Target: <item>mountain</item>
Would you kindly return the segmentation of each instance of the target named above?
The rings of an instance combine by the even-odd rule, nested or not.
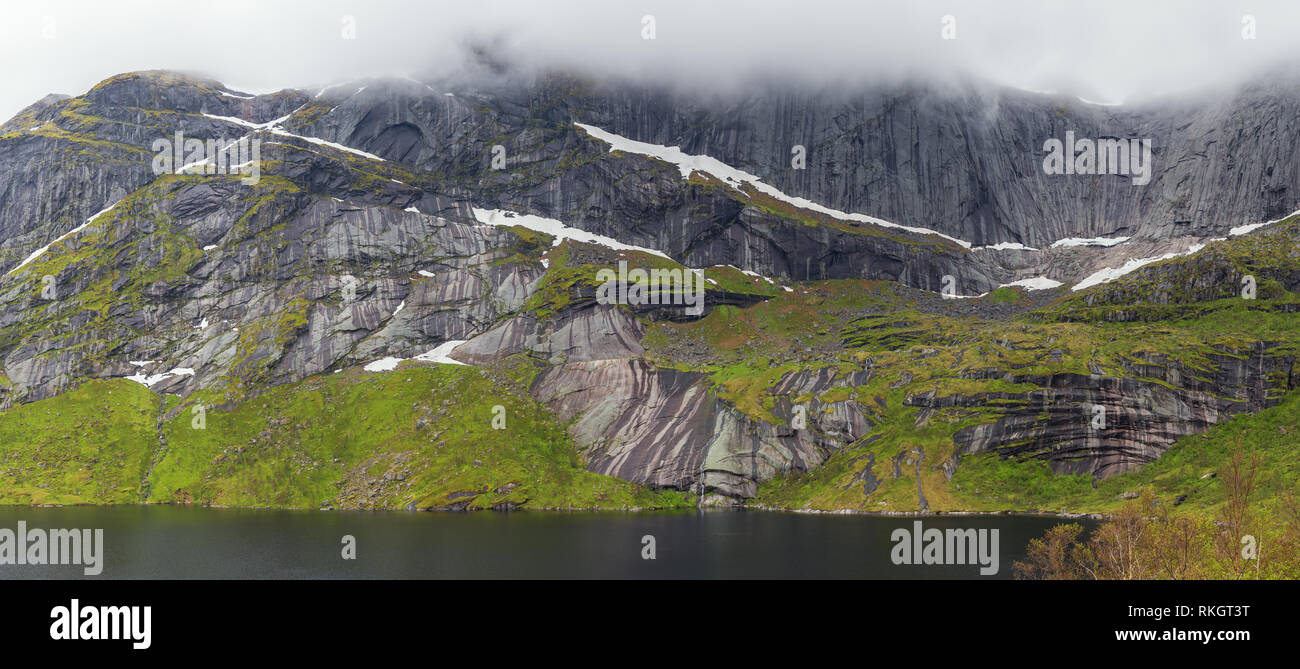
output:
[[[251,96],[202,77],[159,71],[116,75],[78,97],[47,96],[0,127],[0,430],[10,445],[0,501],[27,503],[165,502],[377,508],[635,507],[750,503],[791,508],[881,510],[1002,508],[1007,504],[1100,509],[1149,462],[1234,416],[1278,407],[1295,386],[1297,258],[1297,88],[1260,82],[1214,98],[1115,108],[970,82],[959,86],[867,87],[854,91],[772,85],[729,96],[560,74],[477,73],[449,79],[379,79]],[[1151,138],[1150,182],[1139,186],[1130,175],[1045,174],[1046,139]],[[607,304],[600,276],[631,268],[702,277],[699,309],[673,284],[652,284],[653,303]],[[247,173],[207,174],[203,158],[242,139]],[[184,139],[201,140],[194,161]]]

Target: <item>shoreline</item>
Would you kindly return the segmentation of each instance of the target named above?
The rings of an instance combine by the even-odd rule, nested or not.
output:
[[[816,509],[794,509],[762,505],[742,505],[720,506],[700,505],[681,507],[639,507],[617,508],[582,507],[531,507],[504,509],[487,508],[465,509],[432,508],[426,509],[392,508],[323,508],[272,506],[237,506],[212,504],[124,503],[120,504],[0,504],[0,509],[39,508],[83,508],[158,507],[262,511],[426,513],[463,513],[486,512],[505,513],[532,512],[555,513],[589,513],[714,512],[755,511],[770,513],[790,513],[794,514],[914,518],[948,516],[968,517],[995,516],[1051,517],[1067,519],[1103,520],[1111,516],[1103,513],[1035,510],[1004,510],[992,511],[970,510],[910,511],[864,511],[849,509],[830,510]]]

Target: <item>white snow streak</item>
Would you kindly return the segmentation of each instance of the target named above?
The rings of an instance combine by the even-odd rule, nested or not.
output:
[[[1109,247],[1118,245],[1128,241],[1131,237],[1116,237],[1112,238],[1102,237],[1097,237],[1093,238],[1068,238],[1059,240],[1051,244],[1050,248],[1086,246],[1096,246]]]
[[[81,231],[101,216],[115,207],[117,203],[116,202],[103,210],[91,216],[84,223],[54,240],[48,244],[38,249],[31,254],[20,264],[7,272],[7,274],[13,274],[45,253],[52,245],[61,241]]]
[[[372,372],[381,371],[390,371],[396,368],[399,363],[404,359],[393,357],[386,357],[379,360],[374,361],[364,366],[363,370]]]
[[[183,368],[179,367],[167,372],[154,375],[137,374],[124,377],[129,380],[139,383],[147,387],[151,387],[160,382],[174,376],[193,376],[196,372],[190,368]],[[147,364],[153,361],[138,361]],[[133,362],[130,364],[137,364],[137,362]]]
[[[657,250],[623,243],[611,238],[568,226],[557,220],[538,216],[522,214],[505,210],[473,208],[473,214],[480,223],[495,226],[509,226],[518,225],[555,237],[553,245],[557,246],[565,239],[572,239],[576,241],[600,245],[616,250],[639,251],[670,259],[665,253]]]
[[[1052,289],[1061,286],[1062,282],[1045,277],[1035,277],[1015,281],[1005,284],[1003,284],[999,287],[1022,287],[1028,290],[1043,290]]]
[[[972,249],[973,251],[984,250],[997,250],[995,251],[1010,250],[1037,251],[1040,249],[1027,246],[1020,243],[1006,242],[1002,242],[997,244],[988,246],[976,247]]]
[[[1229,236],[1237,236],[1249,233],[1255,230],[1281,221],[1296,215],[1300,213],[1300,209],[1281,218],[1261,223],[1249,224],[1232,228],[1229,232]]]
[[[254,130],[264,130],[276,135],[298,139],[311,143],[351,153],[382,162],[385,160],[373,154],[318,138],[293,134],[279,127],[281,123],[285,122],[303,107],[299,108],[282,117],[265,123],[258,124],[235,117],[219,116],[206,113],[202,115],[212,119],[236,124]]]
[[[449,340],[424,353],[415,356],[412,360],[442,364],[464,365],[466,364],[449,357],[450,352],[458,346],[462,344],[467,340]],[[393,357],[385,357],[365,365],[363,369],[370,372],[385,371],[392,371],[405,359]]]
[[[667,147],[632,140],[587,124],[575,123],[593,137],[609,144],[611,149],[648,156],[677,165],[684,179],[695,171],[704,172],[722,180],[737,190],[741,190],[741,186],[747,184],[760,192],[800,208],[825,214],[841,220],[866,223],[882,227],[899,229],[919,234],[937,236],[958,244],[964,248],[971,249],[971,243],[926,228],[905,226],[867,215],[840,211],[803,198],[788,195],[776,188],[764,183],[756,176],[733,167],[711,157],[702,155],[696,156],[687,154],[678,147]]]
[[[465,365],[465,363],[450,358],[449,355],[453,349],[466,342],[466,340],[450,340],[425,353],[416,356],[414,360],[444,364]]]

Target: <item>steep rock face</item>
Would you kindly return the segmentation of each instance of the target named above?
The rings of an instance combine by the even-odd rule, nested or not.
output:
[[[356,146],[442,177],[447,191],[499,208],[542,214],[582,229],[661,251],[691,267],[728,264],[768,275],[804,279],[859,277],[895,279],[934,290],[943,275],[954,275],[973,292],[982,292],[1011,275],[941,238],[865,226],[861,231],[805,211],[777,211],[756,197],[707,179],[685,180],[676,167],[637,154],[610,154],[608,145],[587,135],[574,124],[583,118],[575,106],[585,105],[582,88],[560,90],[561,80],[543,80],[535,90],[526,83],[445,95],[405,83],[367,87],[361,92],[347,86],[322,93],[321,104],[337,105],[328,113],[298,128],[301,132]],[[390,156],[376,138],[376,126],[406,127],[423,145]],[[499,149],[504,164],[499,170],[490,166]],[[541,97],[523,104],[517,100],[528,93]]]
[[[1291,76],[1200,99],[1172,100],[1144,107],[1112,107],[973,83],[948,88],[916,86],[837,90],[760,87],[741,97],[723,99],[655,87],[591,83],[560,74],[506,79],[490,84],[448,81],[435,91],[409,87],[399,97],[373,87],[347,100],[341,114],[312,126],[320,135],[382,151],[381,126],[406,129],[423,147],[403,146],[398,159],[431,171],[479,176],[490,189],[492,138],[508,138],[503,146],[511,166],[538,163],[577,120],[630,138],[711,156],[757,175],[785,192],[833,207],[942,231],[980,246],[1013,241],[1040,248],[1067,237],[1126,236],[1164,238],[1221,236],[1231,226],[1276,218],[1300,206],[1300,156],[1289,139],[1299,131],[1300,105]],[[1064,140],[1068,130],[1077,138],[1151,139],[1153,158],[1150,183],[1137,187],[1127,175],[1046,175],[1042,169],[1046,139]],[[559,218],[571,215],[571,204],[554,197],[537,207]],[[791,167],[792,148],[806,148],[807,169]]]
[[[0,203],[0,269],[10,270],[32,251],[80,225],[89,217],[154,179],[155,140],[175,141],[177,132],[189,139],[226,138],[233,141],[247,132],[203,115],[243,117],[260,124],[288,114],[307,100],[303,95],[289,91],[265,96],[237,96],[217,82],[163,72],[123,74],[103,82],[84,95],[76,98],[50,96],[23,111],[0,127]]]
[[[1300,206],[1300,158],[1289,139],[1299,131],[1300,101],[1286,83],[1250,85],[1229,98],[1207,105],[1192,100],[1139,108],[1111,107],[974,84],[951,92],[923,86],[838,93],[826,91],[760,91],[742,100],[708,107],[661,91],[604,90],[592,96],[589,122],[641,140],[712,156],[760,175],[787,192],[843,209],[936,229],[982,246],[1011,241],[1042,248],[1062,238],[1103,236],[1210,237],[1244,221],[1269,221]],[[1149,185],[1135,186],[1128,176],[1045,175],[1042,168],[1046,139],[1064,140],[1068,130],[1077,138],[1151,138],[1154,162]],[[791,148],[797,145],[807,148],[808,169],[791,169]],[[1243,164],[1240,155],[1251,155],[1258,164]],[[1190,199],[1185,193],[1219,194]],[[1217,188],[1225,182],[1241,185],[1231,189]]]
[[[564,173],[532,192],[513,192],[506,206],[551,211],[574,226],[660,250],[691,268],[728,264],[769,276],[803,280],[858,278],[893,280],[915,287],[938,291],[943,275],[953,276],[961,287],[974,293],[986,292],[1011,275],[944,238],[864,225],[853,226],[813,212],[782,208],[755,192],[741,193],[714,180],[683,180],[679,172],[651,159],[634,155],[607,158],[609,146],[598,140],[583,138],[575,149],[591,161]]]
[[[615,357],[556,365],[543,372],[533,384],[532,394],[553,408],[561,420],[576,419],[570,431],[586,453],[586,467],[591,471],[659,487],[668,487],[734,499],[753,497],[759,483],[780,474],[809,471],[822,463],[830,454],[870,430],[870,422],[854,402],[823,402],[815,399],[800,406],[802,423],[795,421],[794,396],[820,392],[854,382],[854,378],[839,378],[824,371],[787,375],[772,391],[776,396],[776,414],[790,419],[790,423],[778,424],[748,416],[717,396],[703,374],[653,368],[641,359]],[[463,356],[464,345],[456,353]]]
[[[576,310],[570,317],[539,322],[535,317],[525,314],[507,319],[499,325],[455,349],[454,358],[473,364],[483,364],[521,353],[535,355],[553,364],[629,358],[636,358],[645,352],[639,341],[645,330],[641,324],[621,309],[604,305]]]
[[[1141,357],[1126,370],[1137,377],[1122,378],[1097,374],[1016,375],[1010,378],[1011,383],[1030,383],[1040,388],[1026,393],[962,394],[936,398],[932,392],[907,396],[905,404],[930,408],[1004,406],[997,421],[965,428],[953,434],[959,455],[991,450],[1008,457],[1044,459],[1060,473],[1086,473],[1100,479],[1138,467],[1156,459],[1180,437],[1205,432],[1209,427],[1241,412],[1253,413],[1277,404],[1281,394],[1296,387],[1294,354],[1276,354],[1272,345],[1262,342],[1251,351],[1226,350],[1212,357],[1210,371],[1189,368],[1160,356]]]
[[[697,374],[652,370],[645,362],[633,359],[609,359],[565,364],[548,369],[534,384],[532,394],[553,408],[562,421],[578,417],[570,431],[587,453],[588,470],[654,486],[693,489],[708,449],[704,447],[713,436],[714,421],[713,402]]]
[[[5,329],[4,369],[13,385],[6,401],[31,401],[56,394],[81,377],[141,375],[158,391],[185,393],[212,386],[245,392],[297,380],[343,365],[364,363],[387,356],[405,358],[426,352],[442,341],[469,339],[520,307],[544,269],[526,258],[503,263],[521,243],[510,230],[458,222],[382,204],[389,195],[357,193],[351,201],[313,195],[281,176],[266,174],[257,186],[242,185],[237,178],[169,177],[131,194],[87,228],[18,270],[1,299],[0,327]],[[443,210],[435,195],[428,198],[408,187],[404,196]],[[267,156],[290,160],[295,152],[269,148]],[[113,303],[113,293],[125,293],[128,301]]]
[[[819,466],[831,455],[870,431],[872,424],[859,405],[852,401],[824,402],[816,397],[806,402],[796,403],[796,397],[860,383],[865,379],[857,373],[840,376],[824,369],[786,374],[771,390],[774,397],[774,413],[780,417],[789,417],[789,423],[778,424],[756,419],[728,405],[720,414],[703,468],[705,492],[714,491],[733,497],[748,498],[757,494],[757,484],[779,475],[810,471]]]
[[[541,214],[577,227],[633,244],[658,249],[692,268],[726,263],[767,275],[803,280],[854,277],[889,279],[936,291],[943,276],[955,276],[962,289],[976,295],[1014,277],[995,263],[942,238],[868,226],[851,226],[814,212],[789,208],[703,177],[686,180],[675,166],[636,154],[610,153],[608,144],[590,137],[574,124],[587,118],[594,96],[609,94],[612,100],[625,91],[592,92],[587,86],[561,76],[530,82],[512,80],[483,91],[477,87],[448,94],[403,82],[393,85],[367,85],[363,92],[347,86],[322,93],[321,104],[335,105],[331,111],[300,127],[301,132],[354,146],[443,177],[449,191],[494,207]],[[378,135],[378,127],[403,128],[421,143],[390,154]],[[503,164],[498,170],[491,165],[499,150]]]

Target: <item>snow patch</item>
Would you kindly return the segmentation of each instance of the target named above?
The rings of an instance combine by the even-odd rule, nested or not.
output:
[[[357,155],[381,162],[386,162],[385,159],[373,154],[332,142],[318,138],[292,134],[277,127],[273,127],[268,130],[276,135],[294,138],[318,145],[325,146]]]
[[[1229,236],[1237,236],[1246,234],[1255,230],[1281,221],[1296,215],[1300,213],[1300,209],[1281,218],[1261,223],[1250,224],[1231,228],[1229,232]]]
[[[444,364],[464,365],[466,364],[448,357],[451,351],[462,344],[467,340],[449,340],[427,352],[416,356],[414,360]]]
[[[1049,248],[1067,247],[1090,246],[1112,247],[1129,241],[1130,237],[1116,237],[1112,238],[1102,237],[1094,238],[1068,238],[1059,240],[1053,243]]]
[[[557,246],[565,239],[600,245],[616,250],[639,251],[670,259],[665,253],[654,249],[626,244],[609,237],[592,233],[576,228],[570,227],[557,220],[538,216],[522,214],[505,210],[472,208],[473,214],[480,223],[495,226],[509,226],[518,225],[553,236],[555,240],[552,244]]]
[[[1229,232],[1229,236],[1236,236],[1243,235],[1268,225],[1267,223],[1255,223],[1231,228]]]
[[[1022,287],[1028,290],[1043,290],[1052,289],[1063,285],[1062,282],[1045,277],[1035,277],[1015,281],[1005,284],[1003,284],[999,287]]]
[[[396,368],[399,363],[404,359],[393,357],[386,357],[365,365],[363,369],[370,372],[383,371],[390,371]]]
[[[7,272],[9,276],[45,253],[52,245],[61,241],[81,231],[101,216],[115,207],[117,203],[113,203],[103,210],[91,216],[84,223],[54,240],[48,244],[38,249],[31,254],[21,263]]]
[[[149,387],[169,377],[171,375],[166,373],[151,376],[142,374],[126,376],[126,379],[139,383],[147,387]]]
[[[450,352],[467,340],[449,340],[424,353],[415,356],[412,360],[443,364],[466,365],[449,357]],[[386,357],[365,365],[363,369],[370,372],[391,371],[395,369],[399,363],[406,359],[391,357]]]
[[[332,84],[324,87],[320,89],[318,93],[313,98],[320,98],[323,94],[329,90],[342,86],[344,84]]]
[[[1072,291],[1078,291],[1096,285],[1108,282],[1131,272],[1145,265],[1181,256],[1193,255],[1206,247],[1206,243],[1197,243],[1190,246],[1184,251],[1180,253],[1171,252],[1158,256],[1146,258],[1131,259],[1119,268],[1104,268],[1087,277],[1072,287]],[[1213,241],[1223,241],[1218,239]]]
[[[160,382],[174,376],[193,376],[196,372],[190,368],[180,368],[179,367],[167,372],[154,375],[137,374],[124,377],[129,380],[139,383],[147,387],[151,387]],[[139,361],[147,364],[153,361]],[[135,361],[130,364],[136,364]]]
[[[270,129],[287,120],[302,107],[289,114],[274,120],[263,123],[256,123],[237,117],[222,116],[204,113],[200,114],[211,119],[235,124],[256,130]]]
[[[355,154],[378,161],[384,162],[384,159],[372,154],[339,144],[318,138],[299,135],[288,132],[278,127],[304,107],[300,107],[284,116],[265,123],[258,124],[235,117],[221,116],[203,113],[202,115],[208,118],[236,124],[254,130],[264,130],[276,135],[298,139],[311,143]]]
[[[972,249],[973,251],[984,250],[993,250],[997,251],[1010,250],[1039,251],[1040,249],[1033,247],[1026,246],[1020,243],[1007,242],[1003,242],[994,245],[977,247]]]
[[[918,234],[939,236],[970,250],[970,243],[927,228],[905,226],[867,215],[845,212],[827,207],[803,198],[788,195],[776,188],[764,183],[756,176],[733,167],[711,157],[703,155],[695,156],[687,154],[678,147],[669,147],[641,142],[613,134],[591,125],[575,123],[591,136],[610,145],[612,151],[616,150],[648,156],[674,164],[678,167],[682,177],[687,179],[693,171],[703,172],[720,179],[738,191],[746,184],[762,193],[800,208],[828,215],[841,220],[866,223],[882,227],[899,229]]]
[[[1120,277],[1148,264],[1177,257],[1179,253],[1168,253],[1160,256],[1145,258],[1131,259],[1119,268],[1104,268],[1087,277],[1072,287],[1072,291],[1079,291],[1095,285],[1106,283]]]

